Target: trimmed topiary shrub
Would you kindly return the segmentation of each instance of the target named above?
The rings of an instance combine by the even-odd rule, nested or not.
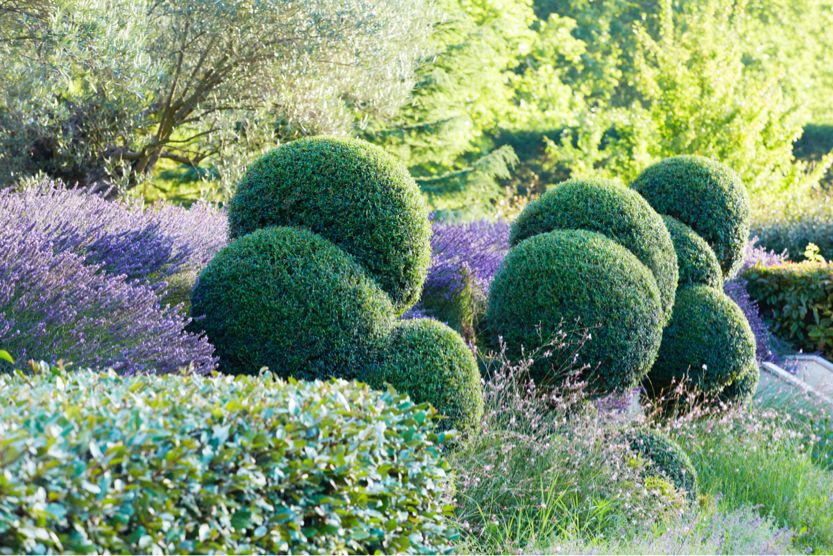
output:
[[[666,319],[671,315],[678,278],[677,260],[671,238],[661,218],[639,194],[608,180],[598,179],[573,179],[553,187],[537,200],[529,204],[518,217],[512,227],[510,241],[513,246],[531,236],[559,229],[583,229],[600,233],[627,248],[652,272],[659,288]]]
[[[377,388],[382,388],[387,383],[399,391],[407,394],[417,403],[430,402],[446,420],[440,422],[441,428],[471,431],[479,423],[483,413],[483,404],[480,375],[474,356],[459,334],[440,322],[430,319],[407,319],[398,322],[392,333],[379,369],[369,374],[366,382]]]
[[[710,395],[715,394],[740,377],[750,366],[755,364],[755,338],[741,309],[722,292],[705,286],[691,286],[679,290],[671,320],[663,333],[662,342],[657,358],[646,380],[646,389],[652,397],[668,391],[671,386],[686,379],[688,389]]]
[[[678,287],[700,284],[723,290],[723,278],[721,269],[714,252],[705,241],[688,226],[673,217],[663,215],[663,220],[670,234],[676,252],[679,274]]]
[[[274,225],[305,227],[331,241],[351,254],[390,297],[399,314],[418,301],[430,258],[430,229],[426,207],[417,186],[405,167],[381,149],[361,140],[321,137],[314,137],[291,142],[267,153],[251,164],[241,180],[229,206],[230,237],[235,238],[261,228]]]
[[[756,362],[735,380],[721,391],[717,396],[717,400],[731,406],[742,405],[748,405],[752,400],[760,382],[760,370]]]
[[[393,324],[393,308],[387,296],[348,254],[327,240],[307,230],[272,226],[244,236],[221,250],[202,272],[192,294],[192,312],[197,326],[206,332],[220,359],[220,370],[227,373],[256,373],[263,366],[267,366],[280,377],[317,378],[331,376],[350,377],[367,363],[368,357],[386,338]]]
[[[707,242],[714,251],[725,277],[731,277],[741,266],[744,246],[749,236],[750,209],[747,192],[739,176],[730,168],[718,162],[699,156],[677,156],[660,161],[644,170],[631,185],[660,213],[672,216],[690,227]]]
[[[584,375],[590,391],[601,393],[625,390],[639,383],[654,361],[661,337],[664,320],[659,291],[651,272],[628,250],[598,233],[581,230],[561,230],[533,236],[521,242],[509,252],[492,283],[485,320],[487,340],[492,348],[499,349],[501,337],[506,345],[507,356],[516,359],[550,342],[564,328],[587,327],[592,338],[578,352],[578,364],[589,366]],[[530,372],[539,385],[556,387],[565,377],[559,376],[550,360],[541,358],[531,367]]]
[[[650,462],[651,466],[663,476],[670,480],[674,486],[692,500],[696,499],[698,494],[697,473],[690,459],[680,446],[666,435],[656,430],[647,428],[640,428],[629,431],[626,435],[627,442],[632,450]]]
[[[0,504],[0,526],[3,549],[11,553],[176,554],[235,553],[302,554],[447,553],[451,548],[450,469],[442,457],[443,436],[434,431],[432,411],[393,392],[376,392],[365,385],[337,380],[325,382],[284,382],[269,374],[253,377],[175,375],[118,377],[113,371],[64,373],[48,368],[34,376],[0,374],[1,418],[4,429],[5,476]]]

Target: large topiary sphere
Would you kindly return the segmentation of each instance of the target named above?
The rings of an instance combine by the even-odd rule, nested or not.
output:
[[[742,262],[743,249],[749,235],[750,211],[748,195],[740,178],[733,170],[718,162],[700,156],[678,156],[666,159],[649,167],[638,176],[632,185],[659,213],[673,216],[690,227],[710,245],[715,253],[725,276],[732,276],[739,268]]]
[[[527,354],[550,342],[560,330],[574,330],[576,326],[588,328],[592,337],[578,353],[579,363],[590,366],[585,375],[590,391],[601,393],[626,390],[638,383],[653,363],[661,338],[664,319],[658,288],[650,271],[628,250],[598,233],[581,230],[561,230],[533,236],[521,242],[508,253],[491,286],[485,320],[487,340],[492,348],[499,348],[499,338],[503,339],[509,358],[518,359],[524,349]],[[533,378],[542,386],[557,386],[564,377],[553,374],[553,362],[542,357],[530,369]]]
[[[696,499],[698,493],[697,476],[696,471],[690,459],[680,446],[663,433],[649,428],[641,428],[627,432],[626,437],[630,448],[649,462],[654,468],[671,481],[673,485],[690,499]]]
[[[755,361],[755,339],[743,312],[735,303],[722,292],[706,286],[691,286],[678,291],[672,318],[664,332],[659,353],[646,381],[646,389],[650,395],[656,396],[685,379],[692,389],[708,395],[715,394],[741,376]]]
[[[402,393],[406,393],[417,403],[430,402],[447,420],[441,421],[446,429],[453,428],[464,431],[472,430],[479,423],[483,413],[483,404],[480,375],[474,356],[460,336],[446,325],[432,319],[411,319],[399,321],[391,335],[380,367],[366,377],[368,383],[377,389],[389,384]]]
[[[722,290],[723,286],[723,278],[721,269],[714,252],[705,241],[689,227],[673,217],[663,215],[663,220],[670,234],[676,253],[679,272],[678,287],[700,284],[710,286]]]
[[[315,137],[292,142],[270,151],[251,164],[240,182],[229,207],[230,236],[235,238],[270,225],[300,226],[314,231],[350,253],[390,297],[400,314],[418,300],[430,257],[430,228],[426,207],[416,184],[404,166],[379,148],[361,140]]]
[[[385,341],[393,324],[393,308],[388,297],[348,254],[327,240],[307,230],[284,227],[272,227],[262,229],[238,239],[223,249],[213,258],[200,275],[192,295],[192,310],[196,325],[206,332],[220,359],[220,370],[227,373],[257,373],[262,366],[267,366],[278,375],[309,379],[331,376],[351,377],[367,364],[367,357]]]
[[[717,400],[731,406],[740,406],[749,404],[757,390],[760,379],[760,370],[756,361],[736,379],[722,390],[717,396]]]
[[[529,237],[558,229],[583,229],[600,233],[629,249],[653,274],[659,288],[666,319],[671,316],[678,277],[677,261],[671,238],[661,218],[639,194],[608,180],[596,179],[573,179],[558,185],[548,191],[539,199],[529,204],[512,225],[510,240],[512,246]]]

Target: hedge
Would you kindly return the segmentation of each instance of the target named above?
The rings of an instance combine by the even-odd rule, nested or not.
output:
[[[508,253],[491,286],[484,326],[488,345],[499,350],[503,340],[507,356],[516,360],[524,353],[528,356],[551,341],[563,329],[586,328],[592,337],[578,353],[578,365],[588,365],[584,375],[591,392],[605,392],[625,390],[639,383],[654,361],[661,338],[664,319],[658,288],[651,272],[628,250],[598,233],[581,230],[561,230],[533,236],[521,242]],[[565,378],[554,372],[561,364],[542,356],[530,369],[533,378],[542,386],[557,386]]]
[[[819,254],[828,259],[833,259],[833,222],[828,218],[814,216],[793,220],[767,222],[752,228],[751,235],[757,238],[758,245],[776,253],[781,253],[785,252],[790,260],[797,261],[803,260],[808,244],[813,243],[819,247]]]
[[[404,166],[381,149],[361,140],[324,137],[312,137],[288,143],[265,154],[250,165],[240,182],[229,206],[230,237],[235,238],[270,225],[304,227],[323,236],[351,254],[391,298],[399,314],[418,301],[430,257],[430,229],[426,206],[416,184]]]
[[[400,392],[408,394],[415,402],[432,404],[444,419],[439,422],[443,429],[455,429],[465,432],[474,430],[481,420],[483,413],[483,403],[480,372],[472,352],[456,332],[440,322],[430,319],[409,319],[398,322],[391,336],[380,368],[367,377],[368,383],[378,388],[388,384]]]
[[[259,377],[204,377],[183,375],[118,377],[114,372],[44,370],[37,375],[9,374],[0,376],[4,474],[0,504],[0,546],[12,553],[344,553],[445,552],[455,537],[447,522],[450,478],[440,452],[445,435],[433,432],[433,411],[392,392],[377,392],[364,385],[337,380],[326,382],[285,382],[268,373]]]
[[[387,296],[348,254],[327,240],[307,230],[282,227],[271,227],[243,236],[220,251],[201,273],[192,295],[192,311],[195,326],[206,332],[220,359],[220,370],[227,373],[254,373],[264,365],[280,376],[301,378],[354,377],[357,371],[369,364],[375,352],[384,342],[393,325],[393,308]]]
[[[560,229],[582,229],[600,233],[627,248],[653,273],[658,285],[666,318],[670,318],[678,279],[677,261],[672,240],[661,218],[639,194],[608,180],[600,179],[573,179],[554,186],[537,200],[528,204],[513,224],[510,239],[512,246],[533,235]]]
[[[688,380],[688,389],[708,395],[716,394],[726,386],[741,376],[755,361],[755,339],[743,312],[733,301],[721,291],[703,285],[686,287],[677,292],[677,298],[671,320],[663,332],[662,343],[656,360],[646,380],[646,390],[650,396],[659,396],[668,391],[672,385]]]
[[[632,187],[642,194],[657,212],[674,217],[690,227],[712,247],[722,268],[725,277],[732,277],[742,265],[743,250],[749,236],[750,216],[749,199],[745,188],[738,175],[728,167],[718,162],[699,156],[677,156],[660,161],[644,170],[633,183]]]
[[[647,428],[641,428],[628,431],[626,437],[630,448],[643,457],[663,476],[670,480],[674,486],[691,500],[696,499],[698,494],[697,474],[692,462],[680,446],[666,435],[656,430]]]
[[[806,261],[801,263],[787,263],[779,266],[765,267],[759,265],[747,269],[743,275],[750,296],[757,301],[762,315],[775,335],[792,343],[797,347],[810,351],[820,351],[829,356],[833,356],[833,267],[831,263]]]
[[[723,278],[721,269],[714,252],[704,240],[690,228],[675,218],[665,215],[663,220],[670,234],[676,252],[679,274],[678,287],[684,287],[690,285],[701,284],[723,290]]]

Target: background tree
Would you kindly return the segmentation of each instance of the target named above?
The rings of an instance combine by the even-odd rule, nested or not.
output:
[[[346,133],[358,118],[388,114],[405,100],[413,82],[413,69],[428,36],[431,12],[422,0],[52,0],[44,5],[33,41],[5,41],[0,73],[0,185],[40,171],[70,182],[90,183],[117,180],[128,187],[137,184],[163,158],[195,166],[214,162],[225,183],[233,182],[240,155],[287,137],[316,132]],[[2,36],[33,18],[27,11],[4,9]]]

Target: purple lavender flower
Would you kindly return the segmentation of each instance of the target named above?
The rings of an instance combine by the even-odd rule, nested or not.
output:
[[[431,241],[432,252],[431,263],[425,285],[426,289],[446,291],[452,294],[464,287],[460,281],[464,272],[473,279],[480,290],[486,293],[497,270],[509,249],[509,223],[502,221],[476,221],[469,223],[458,224],[444,223],[434,223]]]
[[[0,211],[4,216],[4,227],[36,230],[48,238],[56,252],[70,251],[82,257],[85,263],[94,264],[102,271],[112,275],[124,275],[127,279],[153,284],[157,291],[164,289],[166,278],[183,271],[201,269],[227,241],[226,215],[208,206],[199,204],[189,209],[162,202],[149,208],[109,201],[91,191],[67,189],[59,183],[44,182],[40,186],[22,191],[0,190]]]
[[[0,226],[0,346],[21,361],[32,358],[53,363],[60,359],[71,362],[77,367],[111,368],[123,374],[142,372],[173,372],[190,366],[195,372],[206,373],[216,366],[212,347],[204,336],[184,331],[190,321],[170,306],[161,306],[157,293],[149,286],[137,281],[131,282],[123,275],[114,276],[102,271],[100,266],[85,264],[83,256],[72,251],[56,249],[57,244],[42,231],[43,223],[36,220],[25,226],[13,225]],[[59,242],[68,237],[59,235]]]

